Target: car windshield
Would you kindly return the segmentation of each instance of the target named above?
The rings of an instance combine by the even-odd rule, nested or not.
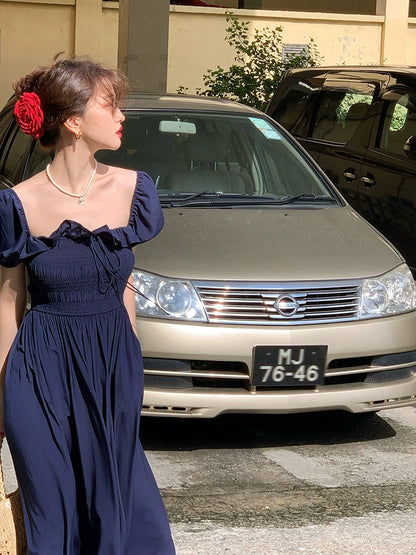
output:
[[[268,119],[258,116],[180,112],[176,113],[127,111],[123,129],[122,147],[116,152],[102,151],[97,158],[104,162],[147,172],[153,178],[162,202],[168,205],[187,204],[244,204],[327,203],[337,201],[326,182],[300,152]]]

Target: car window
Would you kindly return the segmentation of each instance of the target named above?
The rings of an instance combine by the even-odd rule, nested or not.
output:
[[[30,155],[25,174],[25,178],[31,177],[33,175],[45,169],[47,164],[52,161],[53,156],[53,152],[42,147],[37,140]]]
[[[348,90],[328,90],[323,92],[311,135],[313,138],[333,142],[342,143],[346,143],[350,140],[359,124],[365,117],[372,102],[375,88],[374,87],[367,92],[356,92]]]
[[[406,156],[405,147],[407,140],[411,137],[416,135],[416,98],[411,96],[407,93],[396,93],[394,98],[388,101],[384,119],[382,125],[380,148],[384,152],[398,156]]]
[[[313,115],[314,105],[318,98],[319,94],[319,87],[314,86],[304,80],[292,84],[278,104],[275,110],[270,114],[273,119],[278,122],[293,135],[297,137],[307,136],[311,119]]]
[[[306,193],[317,195],[330,195],[326,183],[315,169],[272,122],[260,115],[251,117],[239,115],[196,113],[136,113],[128,111],[123,126],[123,139],[121,148],[115,152],[102,151],[98,159],[108,163],[145,171],[153,178],[160,194],[212,191],[245,195],[278,195],[282,196]]]
[[[3,165],[4,161],[6,157],[7,148],[7,144],[10,144],[9,140],[12,127],[14,123],[14,119],[12,110],[6,110],[1,114],[0,121],[0,172]]]
[[[2,175],[12,183],[16,184],[21,179],[23,172],[26,159],[33,140],[30,136],[25,134],[21,131],[16,126],[8,138],[4,147],[5,158],[4,158],[2,166]]]

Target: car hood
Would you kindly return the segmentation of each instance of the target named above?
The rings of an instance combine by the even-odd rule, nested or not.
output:
[[[316,280],[360,278],[380,275],[401,263],[402,259],[393,247],[351,208],[335,207],[311,208],[283,207],[221,209],[209,208],[169,208],[164,210],[165,226],[161,233],[151,241],[136,247],[136,267],[166,276],[192,279],[270,281]]]

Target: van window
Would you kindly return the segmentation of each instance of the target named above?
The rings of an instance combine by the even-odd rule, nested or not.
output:
[[[45,169],[47,164],[52,161],[53,157],[53,151],[45,149],[40,145],[39,141],[36,141],[28,163],[25,176],[31,176]]]
[[[410,97],[409,94],[399,94],[396,99],[389,101],[383,122],[380,149],[389,154],[405,156],[404,146],[409,137],[416,136],[416,99]]]
[[[9,139],[9,143],[6,147],[6,157],[3,164],[2,173],[9,181],[15,184],[20,180],[24,167],[24,163],[26,159],[28,151],[32,143],[33,139],[29,135],[25,134],[16,126]]]
[[[274,120],[278,122],[293,135],[297,137],[303,137],[308,135],[309,126],[313,115],[314,105],[318,97],[319,90],[319,86],[314,88],[306,82],[301,81],[292,85],[288,90],[285,95],[279,103],[275,111],[270,115]]]
[[[3,112],[2,116],[0,119],[0,173],[3,166],[4,161],[6,157],[7,151],[7,145],[10,144],[10,138],[12,126],[14,125],[14,119],[12,109],[7,111]]]
[[[342,90],[328,90],[323,92],[321,101],[312,132],[312,138],[331,142],[346,143],[350,140],[359,124],[365,117],[373,98],[374,90],[370,93],[353,92]]]

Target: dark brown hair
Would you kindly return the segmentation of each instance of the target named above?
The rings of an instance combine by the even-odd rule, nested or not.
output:
[[[51,66],[38,68],[15,83],[14,89],[18,98],[25,92],[34,92],[39,96],[44,116],[43,128],[44,132],[43,136],[39,139],[41,144],[46,147],[54,147],[58,139],[62,124],[71,116],[83,116],[88,102],[99,89],[103,89],[115,107],[120,105],[122,97],[128,92],[128,82],[126,76],[117,69],[107,69],[88,58],[75,57],[64,59],[56,59]]]

